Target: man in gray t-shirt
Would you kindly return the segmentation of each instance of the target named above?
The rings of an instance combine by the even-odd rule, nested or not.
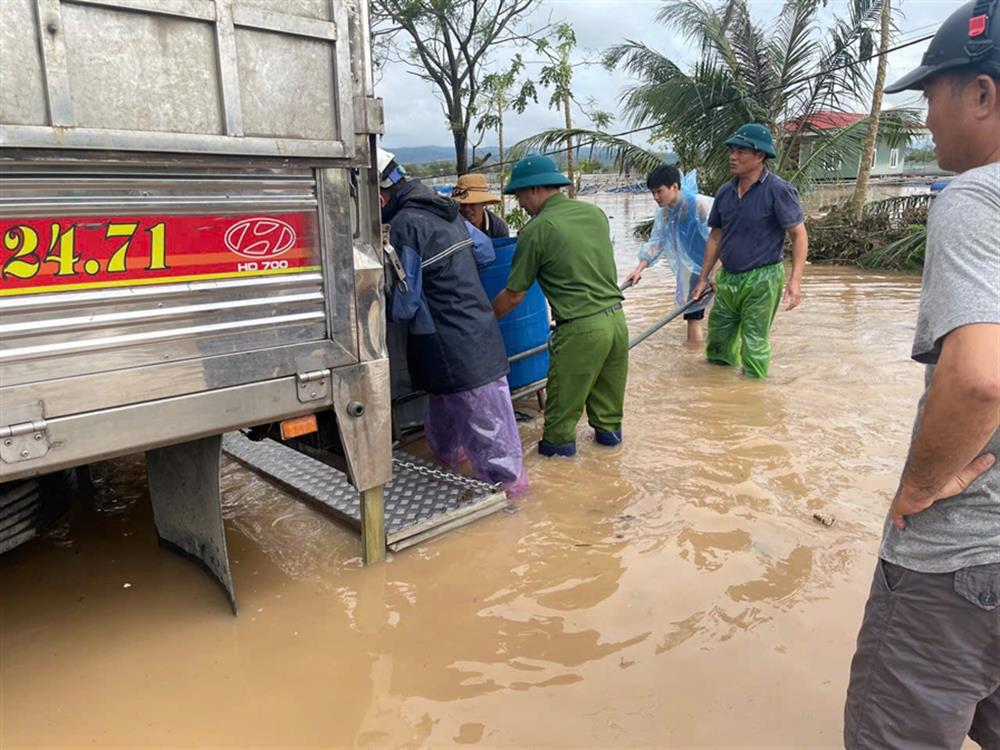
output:
[[[968,446],[936,444],[949,434],[919,436],[946,337],[964,327],[976,326],[985,343],[996,338],[1000,315],[1000,161],[961,173],[934,201],[929,215],[926,259],[912,358],[926,365],[925,392],[919,403],[913,434],[913,445],[900,492],[886,521],[880,553],[882,559],[908,569],[928,573],[948,573],[965,567],[1000,563],[1000,465],[989,456],[1000,455],[1000,431],[994,431],[983,448],[972,447],[977,455],[987,454],[962,475],[962,481],[972,480],[964,489],[956,484],[948,499],[920,509],[930,499],[926,480],[934,474],[920,465],[938,456],[920,456],[920,449],[945,456]],[[1000,365],[994,348],[983,347],[968,356],[978,359],[984,375],[1000,379]],[[969,426],[954,419],[959,415],[947,412],[949,404],[941,402],[942,414],[950,424],[949,431],[965,432]],[[953,362],[963,376],[974,363],[964,360]],[[979,429],[986,431],[995,423],[995,414]],[[978,447],[982,431],[972,443]]]
[[[986,750],[1000,750],[1000,465],[995,460],[1000,451],[1000,7],[968,2],[949,16],[930,44],[921,66],[885,91],[922,89],[928,104],[927,124],[933,134],[940,166],[960,173],[931,205],[921,301],[912,358],[926,365],[926,390],[919,404],[908,458],[887,518],[878,562],[852,665],[845,712],[844,741],[848,750],[959,750],[967,734]]]

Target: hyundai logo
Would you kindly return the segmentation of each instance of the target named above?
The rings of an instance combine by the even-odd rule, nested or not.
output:
[[[224,242],[230,251],[245,258],[258,259],[268,259],[282,255],[294,246],[297,238],[294,228],[286,222],[274,218],[257,217],[242,220],[231,226],[225,233]]]

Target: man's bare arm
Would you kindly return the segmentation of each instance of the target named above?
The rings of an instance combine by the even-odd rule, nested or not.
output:
[[[785,230],[792,243],[792,270],[784,294],[784,300],[787,310],[795,309],[802,301],[801,284],[808,252],[808,236],[804,222]]]
[[[912,442],[908,459],[892,508],[893,521],[901,528],[905,526],[904,516],[920,512],[936,502],[959,493],[994,463],[995,457],[981,454],[990,438],[1000,426],[1000,324],[971,324],[955,329],[944,338],[941,352],[927,396],[922,420]]]
[[[633,271],[626,277],[626,281],[631,281],[631,286],[637,286],[641,279],[642,274],[649,264],[647,260],[641,260]]]
[[[497,318],[502,318],[510,312],[522,302],[525,296],[526,292],[516,292],[509,289],[504,289],[495,297],[492,303],[494,312]]]
[[[722,228],[712,228],[706,243],[705,252],[699,281],[691,293],[691,299],[695,299],[699,298],[707,286],[709,277],[717,271],[720,253],[722,233]]]

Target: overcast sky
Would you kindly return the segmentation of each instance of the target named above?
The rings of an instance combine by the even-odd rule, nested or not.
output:
[[[543,0],[529,22],[537,27],[544,25],[547,19],[568,21],[574,28],[577,36],[579,59],[597,59],[601,51],[614,44],[627,40],[642,42],[662,52],[687,67],[697,59],[697,48],[668,31],[654,20],[660,0]],[[390,63],[382,70],[376,93],[385,101],[385,144],[390,147],[434,145],[452,145],[439,100],[432,86],[407,72],[405,66]],[[595,66],[577,67],[574,84],[575,95],[582,103],[593,97],[600,108],[617,115],[612,132],[628,128],[620,114],[619,97],[630,81],[627,76]],[[901,0],[896,44],[934,32],[943,19],[962,4],[962,0]],[[548,94],[539,90],[539,105],[533,105],[522,115],[510,114],[505,125],[506,141],[510,143],[547,128],[562,126],[561,113],[547,108]],[[888,80],[892,81],[918,64],[926,42],[889,54]],[[782,5],[781,0],[751,0],[752,13],[757,21],[769,27]],[[832,0],[820,16],[824,21],[836,14],[846,16],[848,5],[844,0]],[[910,92],[886,97],[885,107],[916,103],[920,98]],[[509,61],[510,51],[496,54],[494,62],[500,66]],[[495,134],[487,133],[484,144],[496,144]],[[578,110],[573,114],[581,126],[588,126]],[[867,111],[866,104],[858,111]],[[526,59],[533,57],[526,51]]]

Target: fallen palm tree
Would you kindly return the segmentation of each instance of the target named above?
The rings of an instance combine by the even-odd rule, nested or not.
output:
[[[867,204],[859,221],[852,217],[847,203],[836,204],[822,215],[807,219],[806,223],[809,236],[809,257],[812,262],[849,265],[890,270],[916,271],[922,268],[926,234],[926,225],[930,194],[923,194],[891,198]]]

